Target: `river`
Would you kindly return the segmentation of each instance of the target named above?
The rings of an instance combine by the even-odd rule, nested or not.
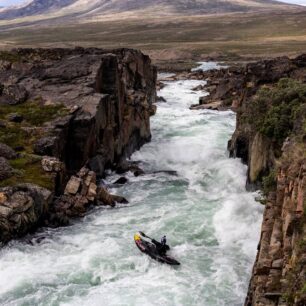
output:
[[[189,106],[197,102],[201,93],[191,90],[204,81],[187,80],[167,82],[166,87],[159,92],[168,102],[159,104],[156,116],[152,117],[152,141],[132,156],[148,174],[136,178],[131,174],[127,175],[129,183],[112,191],[125,196],[131,204],[113,209],[95,208],[84,219],[75,221],[73,225],[65,228],[41,230],[33,236],[28,237],[33,242],[14,241],[0,251],[0,305],[32,305],[144,306],[148,305],[165,306],[220,306],[243,305],[258,243],[263,209],[255,200],[256,194],[245,191],[246,167],[237,159],[230,159],[226,148],[227,142],[235,128],[235,114],[230,111],[221,112],[211,111],[190,111]],[[159,239],[165,233],[172,248],[171,253],[182,265],[176,268],[158,263],[138,251],[133,240],[133,235],[138,229]],[[177,170],[177,177],[163,172],[153,173],[160,170]],[[112,173],[107,180],[112,183],[118,176]],[[40,236],[46,237],[41,241]]]

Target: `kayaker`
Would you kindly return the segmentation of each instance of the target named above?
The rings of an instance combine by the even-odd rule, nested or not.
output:
[[[152,239],[152,242],[155,244],[156,248],[157,251],[159,255],[163,256],[167,254],[165,253],[169,250],[169,246],[165,243],[167,242],[166,240],[166,236],[164,236],[161,238],[161,242],[159,242],[154,239]]]
[[[164,247],[165,246],[167,242],[165,234],[161,239],[161,243]]]

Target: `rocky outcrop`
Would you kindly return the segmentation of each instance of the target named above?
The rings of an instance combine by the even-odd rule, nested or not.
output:
[[[91,205],[101,206],[102,205],[114,207],[116,203],[128,204],[128,202],[125,198],[115,195],[110,194],[105,187],[99,185],[95,172],[91,171],[84,166],[78,173],[72,176],[65,187],[64,194],[57,198],[49,212],[49,220],[53,220],[51,224],[55,222],[60,225],[65,225],[70,218],[74,217],[83,216]]]
[[[51,191],[31,184],[25,184],[17,186],[2,188],[0,192],[0,243],[6,242],[15,237],[20,237],[42,224],[52,204],[53,197]]]
[[[249,306],[280,305],[306,305],[306,299],[306,217],[306,180],[305,176],[306,164],[306,132],[305,128],[306,120],[306,55],[294,59],[282,58],[250,64],[243,68],[226,70],[215,72],[210,72],[210,81],[213,86],[210,99],[220,98],[225,105],[232,106],[237,112],[237,124],[235,132],[229,142],[229,149],[231,157],[240,157],[248,166],[247,188],[262,188],[265,195],[265,208],[257,257],[255,262],[245,305]]]
[[[196,71],[191,73],[178,75],[181,78],[190,78],[206,80],[207,84],[204,89],[211,94],[200,98],[199,104],[202,105],[221,101],[223,107],[231,108],[236,110],[246,103],[243,102],[246,101],[255,94],[260,86],[264,84],[272,84],[283,78],[287,77],[297,79],[303,82],[306,80],[305,74],[306,68],[306,55],[302,55],[294,59],[290,59],[287,57],[283,57],[270,60],[264,60],[259,62],[249,63],[243,66],[232,67],[218,70],[212,70],[204,72],[200,71]]]
[[[2,157],[6,170],[0,180],[1,187],[13,184],[17,186],[25,181],[46,187],[58,198],[48,209],[48,213],[31,219],[28,228],[36,226],[41,218],[47,223],[66,223],[67,218],[82,215],[91,204],[104,203],[113,206],[117,202],[125,202],[125,199],[109,195],[107,190],[100,190],[96,179],[103,177],[106,168],[114,167],[151,139],[150,126],[150,116],[155,113],[156,85],[156,70],[151,64],[149,57],[136,50],[124,49],[108,50],[75,48],[77,49],[18,49],[6,54],[2,61],[0,56],[0,118],[3,123],[0,127],[0,140],[21,153],[15,156],[16,160],[8,162]],[[3,145],[0,149],[1,155],[13,154],[14,150],[10,151]],[[16,230],[9,231],[12,238],[17,236],[18,229],[15,225]],[[10,120],[16,113],[21,120]],[[83,177],[80,168],[89,172]],[[5,180],[15,172],[18,173],[9,180]],[[35,198],[31,203],[35,207]],[[27,223],[21,225],[24,229]]]
[[[306,164],[305,159],[290,160],[291,165],[286,165],[286,161],[282,161],[282,166],[278,169],[277,184],[275,191],[269,193],[264,214],[264,219],[261,231],[261,236],[256,261],[254,266],[248,294],[245,305],[249,306],[256,305],[305,305],[306,301],[305,283],[306,279],[306,220],[305,216],[306,186]],[[286,154],[291,150],[298,150],[300,154],[306,153],[295,148],[288,148]]]

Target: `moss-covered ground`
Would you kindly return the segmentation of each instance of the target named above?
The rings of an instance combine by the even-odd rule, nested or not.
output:
[[[11,178],[1,181],[0,182],[0,187],[9,186],[24,183],[31,183],[53,190],[54,179],[51,175],[43,171],[41,164],[41,157],[33,154],[33,146],[34,142],[48,133],[47,130],[42,127],[45,123],[67,114],[66,108],[62,105],[42,105],[40,101],[34,101],[16,105],[0,105],[0,120],[4,123],[5,127],[0,127],[0,143],[4,143],[15,149],[17,148],[20,153],[18,158],[10,161],[11,166],[15,169],[14,174]],[[17,113],[22,116],[25,120],[21,123],[15,123],[8,120],[9,114]]]

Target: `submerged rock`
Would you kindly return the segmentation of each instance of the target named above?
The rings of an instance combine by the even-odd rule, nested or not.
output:
[[[116,204],[117,203],[126,204],[130,203],[125,198],[121,196],[115,195],[110,194],[104,187],[100,186],[99,186],[97,190],[97,196],[98,204],[102,205],[106,205],[114,207]]]
[[[128,181],[129,180],[125,177],[120,177],[120,178],[116,180],[113,184],[117,184],[122,185],[126,184]]]
[[[161,103],[165,103],[168,101],[162,96],[158,96],[157,98],[157,102]]]
[[[144,174],[145,172],[136,164],[138,163],[129,162],[125,160],[123,161],[121,161],[116,167],[116,172],[117,174],[121,174],[125,173],[129,171],[133,173],[135,176],[139,176]]]

